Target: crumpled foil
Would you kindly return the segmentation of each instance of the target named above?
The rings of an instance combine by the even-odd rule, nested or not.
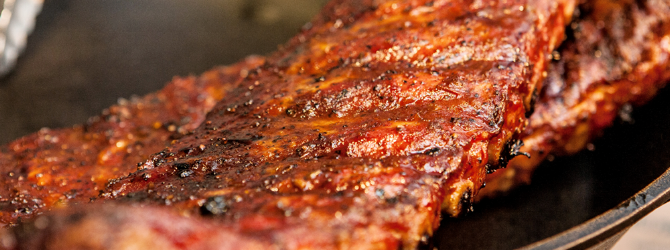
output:
[[[4,0],[0,14],[0,77],[10,72],[15,65],[18,57],[26,46],[27,38],[34,28],[36,15],[42,10],[43,0]]]

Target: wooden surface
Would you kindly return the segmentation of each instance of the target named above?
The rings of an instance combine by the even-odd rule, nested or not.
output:
[[[638,249],[657,250],[670,249],[670,204],[666,204],[656,210],[634,225],[618,242],[613,248],[613,250],[629,250]]]

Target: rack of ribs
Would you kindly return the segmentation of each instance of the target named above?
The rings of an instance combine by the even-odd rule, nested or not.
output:
[[[123,236],[127,232],[115,232],[104,222],[146,219],[143,233],[130,238],[149,237],[153,234],[191,236],[166,242],[176,247],[198,247],[218,237],[241,239],[230,243],[261,247],[294,248],[414,248],[437,227],[441,209],[453,217],[465,211],[483,184],[486,173],[506,164],[517,153],[518,137],[526,123],[535,90],[539,88],[552,51],[562,39],[564,28],[574,9],[574,1],[515,1],[497,2],[463,1],[341,1],[332,1],[308,28],[268,58],[209,72],[199,79],[176,80],[167,88],[201,88],[196,95],[180,96],[173,102],[168,91],[110,108],[109,113],[85,126],[67,130],[45,131],[3,147],[1,159],[4,177],[16,186],[3,191],[3,221],[12,223],[23,214],[34,213],[69,202],[82,203],[93,197],[108,201],[102,208],[82,207],[84,215],[66,216],[64,223],[87,223],[80,218],[99,218],[89,226],[107,227],[108,237]],[[53,221],[38,219],[30,225],[41,232],[28,234],[34,240],[4,241],[29,246],[42,239],[51,239],[54,247],[101,239],[93,237],[38,237],[44,233],[96,232],[81,225],[66,230]],[[126,157],[140,157],[156,145],[146,144],[168,139],[168,147],[129,170],[129,165],[117,166]],[[141,122],[132,117],[148,110],[175,112],[165,118],[159,113],[146,112]],[[59,157],[59,151],[74,156],[88,153],[99,152],[80,162],[77,157]],[[225,82],[219,90],[202,81]],[[201,115],[217,99],[221,99],[203,119]],[[181,226],[166,225],[165,218],[172,218]],[[128,240],[112,241],[106,244],[134,244]],[[241,68],[244,74],[220,74]],[[193,132],[169,134],[177,130],[187,131],[200,124]],[[145,207],[112,205],[113,201]],[[44,175],[51,171],[61,171],[61,175]],[[99,184],[110,179],[103,191]],[[80,213],[75,208],[61,213]],[[76,145],[71,153],[67,141]],[[209,234],[192,234],[206,229]],[[104,218],[94,216],[112,213]]]
[[[493,196],[496,193],[506,191],[514,186],[529,182],[534,169],[549,155],[562,155],[576,153],[584,148],[619,116],[623,119],[631,119],[628,114],[632,105],[641,105],[650,99],[670,78],[670,2],[655,0],[639,1],[613,1],[599,0],[586,2],[578,7],[583,17],[575,19],[568,31],[568,40],[562,44],[555,62],[551,63],[546,80],[528,127],[523,133],[522,139],[525,144],[520,150],[529,153],[531,158],[517,157],[510,162],[508,167],[487,176],[487,186],[478,198]]]
[[[124,100],[104,111],[101,116],[91,118],[86,124],[65,129],[43,129],[36,133],[22,138],[0,147],[0,180],[3,184],[0,188],[0,224],[13,225],[19,218],[27,219],[55,207],[61,207],[77,204],[84,204],[96,199],[109,180],[124,176],[137,170],[136,163],[144,160],[153,153],[163,150],[169,141],[195,128],[203,121],[206,114],[234,83],[241,80],[240,73],[263,64],[263,57],[251,57],[232,66],[217,68],[198,77],[175,79],[160,91],[143,97]]]

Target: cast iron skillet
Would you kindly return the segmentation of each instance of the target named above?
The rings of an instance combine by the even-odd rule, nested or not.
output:
[[[542,249],[565,248],[584,248],[595,245],[618,234],[641,218],[670,199],[670,172],[666,172],[670,164],[670,143],[666,140],[670,131],[670,89],[665,89],[647,105],[634,111],[635,124],[617,124],[604,132],[604,136],[595,142],[595,152],[586,151],[572,157],[558,158],[554,161],[543,164],[534,175],[532,184],[515,190],[506,196],[491,200],[486,200],[475,206],[475,212],[461,219],[444,219],[433,243],[441,249],[506,249],[524,247]]]
[[[660,177],[635,195],[616,207],[582,224],[562,233],[530,245],[525,248],[530,249],[547,249],[570,248],[594,248],[609,247],[613,246],[616,242],[633,224],[652,211],[670,200],[670,169]]]
[[[19,60],[15,71],[0,81],[0,144],[46,127],[65,127],[84,122],[115,102],[117,98],[145,94],[159,89],[174,76],[196,75],[218,65],[230,64],[249,54],[262,54],[270,52],[289,38],[316,13],[325,0],[135,0],[62,0],[46,1],[24,54]],[[572,157],[558,158],[541,166],[534,177],[532,185],[522,187],[503,197],[484,201],[474,206],[475,212],[458,219],[444,219],[431,244],[440,249],[507,249],[523,247],[542,249],[563,247],[586,248],[617,235],[645,215],[669,199],[670,173],[664,173],[670,164],[670,145],[667,141],[670,131],[670,91],[665,90],[649,104],[633,112],[634,124],[618,122],[594,143],[596,151],[586,151]]]

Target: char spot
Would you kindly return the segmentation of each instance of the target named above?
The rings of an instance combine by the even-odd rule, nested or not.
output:
[[[185,170],[181,172],[180,175],[181,178],[185,178],[188,177],[194,173],[192,170]]]
[[[175,163],[173,166],[178,170],[185,170],[189,169],[189,164],[183,163]]]
[[[293,109],[290,108],[286,110],[286,114],[289,116],[294,117],[296,115],[296,111]]]
[[[537,87],[536,89],[535,87],[531,96],[530,103],[530,107],[525,113],[525,117],[528,118],[532,115],[535,109],[535,105],[539,96]]]
[[[433,156],[439,153],[440,152],[440,148],[435,147],[430,149],[425,152],[426,155]]]
[[[385,197],[385,193],[384,189],[379,188],[375,190],[375,194],[378,198],[383,199]]]
[[[200,211],[202,215],[222,215],[228,212],[230,208],[230,202],[225,199],[224,197],[220,196],[215,196],[217,197],[212,197],[208,198],[204,204],[200,207]]]
[[[468,188],[463,194],[460,201],[461,209],[463,210],[462,212],[468,213],[474,211],[472,203],[472,197],[471,193],[472,191]]]
[[[516,139],[512,139],[506,143],[504,148],[500,155],[498,166],[502,168],[506,167],[509,161],[515,157],[521,155],[525,156],[529,158],[532,157],[528,153],[519,151],[524,144],[521,140]]]

